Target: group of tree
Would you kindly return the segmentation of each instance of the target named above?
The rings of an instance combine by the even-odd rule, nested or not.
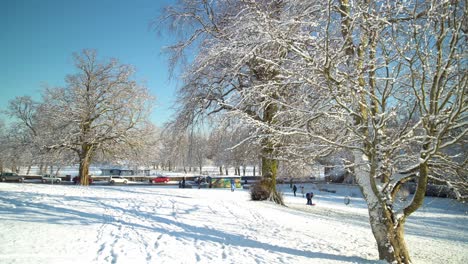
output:
[[[207,117],[217,115],[247,129],[250,134],[241,142],[258,146],[262,160],[262,174],[270,176],[270,199],[283,203],[275,188],[279,160],[311,162],[332,156],[341,158],[347,169],[353,171],[368,206],[370,223],[376,241],[380,259],[400,263],[410,263],[410,256],[404,238],[404,226],[406,219],[422,205],[429,182],[448,184],[459,199],[467,199],[466,143],[467,139],[467,73],[468,67],[467,38],[467,0],[354,1],[350,0],[267,0],[263,1],[241,0],[181,0],[175,5],[167,8],[163,20],[180,32],[180,41],[170,47],[174,68],[189,51],[189,62],[183,75],[184,84],[179,90],[180,105],[175,123],[184,129]],[[397,194],[406,182],[414,182],[417,186],[414,194],[406,201],[399,200]]]
[[[213,122],[200,126],[192,125],[188,127],[178,126],[177,122],[170,122],[166,124],[160,136],[160,159],[157,167],[169,171],[181,171],[185,173],[205,173],[221,175],[227,175],[231,173],[237,175],[245,175],[247,166],[253,174],[259,166],[259,154],[256,148],[240,144],[248,135],[248,131],[239,127],[231,131],[232,127],[219,122]],[[212,171],[213,167],[219,168]],[[232,147],[237,145],[241,145],[238,147]]]
[[[177,129],[177,126],[169,125],[162,130],[154,126],[148,119],[151,108],[152,99],[146,89],[132,80],[133,68],[128,65],[122,65],[115,59],[98,61],[96,51],[85,50],[80,54],[74,55],[77,72],[66,77],[66,87],[50,88],[43,89],[41,101],[35,101],[29,96],[22,96],[11,100],[5,112],[10,118],[8,124],[0,124],[0,138],[2,155],[0,159],[0,170],[18,171],[25,168],[28,175],[33,165],[39,168],[38,174],[59,174],[61,168],[79,163],[79,175],[83,186],[88,184],[89,167],[92,163],[161,169],[172,171],[182,169],[185,173],[200,172],[208,164],[214,164],[220,168],[219,174],[228,174],[227,168],[236,167],[236,173],[240,175],[240,168],[258,166],[258,155],[250,148],[229,148],[241,141],[247,131],[229,131],[219,126],[217,130],[205,129],[193,126],[189,131]]]
[[[36,165],[41,167],[79,164],[79,177],[82,185],[89,185],[89,167],[92,162],[103,162],[109,160],[114,162],[131,160],[136,164],[149,164],[151,156],[150,149],[157,145],[157,131],[148,118],[152,108],[152,98],[147,89],[132,79],[134,70],[131,66],[120,63],[114,59],[99,61],[94,50],[86,50],[73,56],[77,72],[65,77],[65,87],[45,88],[41,95],[43,100],[35,102],[30,96],[18,97],[11,101],[6,112],[10,118],[9,126],[2,126],[2,165],[8,166],[15,171],[17,167]]]

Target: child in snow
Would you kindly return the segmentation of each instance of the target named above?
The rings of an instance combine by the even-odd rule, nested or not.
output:
[[[294,196],[296,196],[297,187],[294,183],[293,190]]]
[[[307,193],[306,196],[307,201],[307,205],[313,205],[312,200],[312,199],[314,195],[311,191],[310,193]]]
[[[231,179],[231,191],[234,192],[235,188],[235,180],[233,179]]]

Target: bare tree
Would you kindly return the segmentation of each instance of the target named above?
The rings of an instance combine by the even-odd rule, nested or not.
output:
[[[18,166],[27,166],[28,168],[27,172],[28,174],[32,165],[42,165],[46,159],[48,164],[53,164],[58,162],[58,159],[52,159],[51,154],[41,149],[42,141],[42,135],[47,135],[47,133],[42,133],[48,128],[44,127],[40,128],[37,117],[42,113],[38,112],[39,103],[32,100],[32,98],[28,96],[20,96],[10,101],[7,109],[5,112],[13,121],[10,125],[9,139],[7,143],[12,154]]]
[[[120,64],[114,59],[102,63],[98,62],[95,51],[86,50],[79,54],[75,54],[75,64],[79,72],[66,78],[67,86],[63,88],[47,89],[44,94],[44,101],[40,108],[43,114],[40,119],[42,127],[49,126],[54,133],[54,137],[45,142],[44,146],[51,150],[70,150],[77,154],[79,162],[79,173],[82,185],[89,185],[89,166],[97,151],[104,153],[112,153],[117,146],[124,145],[128,148],[137,147],[142,144],[138,132],[144,130],[148,123],[148,116],[150,108],[151,97],[146,89],[130,79],[133,73],[132,67]]]
[[[267,17],[280,18],[283,5],[283,1],[266,1],[262,2],[242,1],[221,1],[217,3],[204,1],[182,1],[179,6],[168,8],[166,13],[168,17],[173,19],[180,28],[193,27],[193,32],[181,31],[190,35],[186,38],[171,47],[173,63],[179,59],[184,50],[194,44],[198,44],[199,52],[191,66],[184,76],[184,85],[179,91],[179,101],[182,106],[179,110],[179,119],[181,123],[190,122],[207,114],[217,114],[234,113],[225,117],[239,118],[234,115],[246,115],[257,122],[267,123],[274,123],[278,108],[275,99],[282,90],[281,86],[274,85],[277,79],[281,79],[277,72],[278,64],[287,54],[287,50],[273,42],[268,43],[262,42],[262,38],[266,32],[257,30],[250,21],[255,21],[267,27],[268,20],[258,16],[258,12],[264,12]],[[270,199],[282,204],[282,198],[276,190],[276,177],[278,165],[275,150],[276,144],[268,135],[268,131],[262,131],[261,142],[262,156],[262,174],[271,176]],[[253,94],[245,92],[253,86],[262,86],[266,88],[262,93]]]

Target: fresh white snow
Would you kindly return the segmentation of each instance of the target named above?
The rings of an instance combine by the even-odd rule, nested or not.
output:
[[[352,188],[335,186],[337,193],[320,192],[315,188],[314,206],[308,206],[299,189],[295,198],[287,185],[281,185],[288,208],[268,202],[258,202],[250,201],[248,190],[210,189],[180,189],[175,186],[159,186],[139,185],[119,186],[97,185],[86,187],[67,185],[49,185],[29,183],[0,183],[0,263],[262,263],[381,263],[368,222],[367,210],[358,190]],[[468,207],[453,200],[438,198],[427,198],[424,206],[410,218],[406,226],[406,237],[414,263],[468,263]],[[345,205],[343,201],[349,194],[352,203]],[[306,186],[306,191],[311,191],[315,186]]]

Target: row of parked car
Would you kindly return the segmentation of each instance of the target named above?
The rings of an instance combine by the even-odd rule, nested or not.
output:
[[[5,182],[9,181],[20,182],[24,182],[25,177],[16,173],[10,172],[0,173],[0,181]],[[60,183],[63,181],[60,177],[52,175],[45,175],[41,176],[41,183]],[[110,176],[108,182],[111,184],[121,183],[122,184],[128,184],[130,180],[122,176]],[[162,183],[167,183],[170,181],[170,177],[160,176],[154,177],[156,178],[149,179],[149,183],[155,184]],[[75,176],[72,180],[77,185],[80,181],[80,176]],[[89,178],[91,185],[93,182],[93,178]]]
[[[121,183],[126,184],[128,183],[128,179],[123,176],[112,176],[109,178],[109,182],[110,184]],[[167,183],[171,180],[170,179],[169,177],[162,176],[158,176],[149,180],[149,183],[155,184],[160,183]]]
[[[12,181],[21,183],[25,181],[25,177],[16,173],[12,172],[5,172],[0,174],[0,181],[3,182]],[[41,182],[44,183],[61,183],[62,181],[63,180],[59,177],[50,175],[43,175],[41,178]]]
[[[129,183],[129,179],[124,176],[110,176],[108,180],[109,184],[116,184],[120,183],[123,184],[127,184]],[[169,177],[161,176],[157,176],[157,177],[150,179],[149,178],[149,183],[155,183],[153,184],[160,183],[167,183],[171,180],[170,179]],[[78,184],[80,182],[80,178],[77,176],[73,178],[73,182],[76,184]],[[91,177],[90,180],[90,184],[94,183],[93,182],[93,180]]]

